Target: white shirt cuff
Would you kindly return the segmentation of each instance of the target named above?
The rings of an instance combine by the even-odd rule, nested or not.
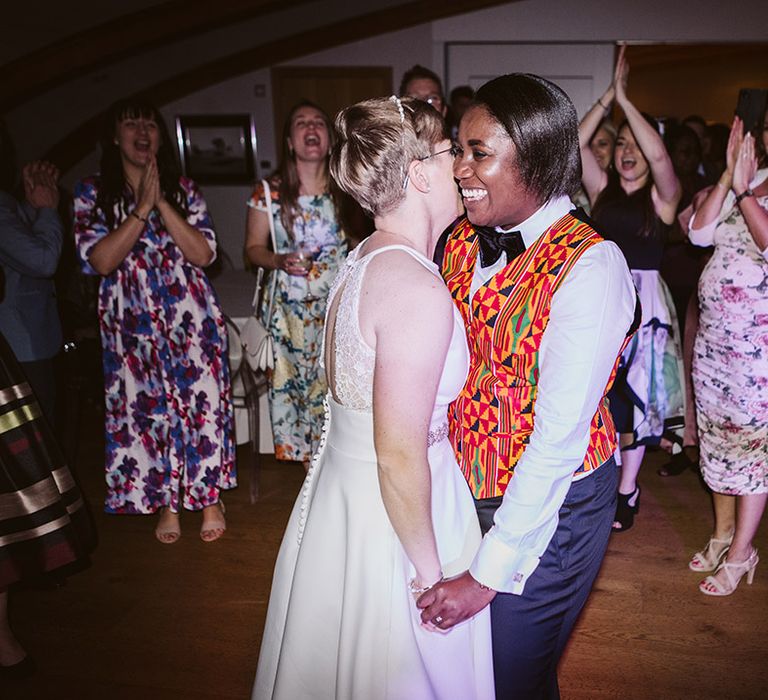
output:
[[[540,558],[535,555],[523,552],[510,547],[494,534],[494,528],[486,534],[469,570],[474,579],[480,583],[496,591],[518,595],[522,594],[528,578],[538,566]]]

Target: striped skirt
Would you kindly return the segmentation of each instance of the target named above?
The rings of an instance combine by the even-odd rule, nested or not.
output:
[[[10,348],[0,335],[0,590],[18,581],[33,579],[86,558],[93,539],[92,525],[79,489],[63,459],[50,428],[42,416],[37,402]]]

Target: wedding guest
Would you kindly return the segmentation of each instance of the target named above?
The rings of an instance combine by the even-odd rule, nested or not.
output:
[[[132,99],[118,101],[107,111],[101,141],[101,165],[99,174],[79,182],[75,190],[75,239],[84,272],[101,276],[99,308],[106,395],[106,512],[121,514],[160,514],[155,534],[160,543],[171,544],[180,539],[180,510],[202,511],[201,539],[207,543],[222,537],[226,527],[221,491],[236,487],[232,414],[226,328],[220,305],[203,269],[215,259],[216,241],[206,204],[195,182],[180,176],[171,141],[162,116],[155,105]]]
[[[579,129],[586,134],[592,133],[614,98],[627,119],[618,129],[612,170],[608,173],[600,167],[591,149],[582,145],[582,183],[592,203],[592,216],[606,237],[618,244],[627,259],[642,305],[642,326],[626,350],[610,399],[614,422],[621,435],[621,475],[614,530],[623,532],[630,528],[639,509],[640,491],[638,476],[647,445],[658,445],[682,441],[684,409],[683,369],[679,327],[671,295],[659,272],[668,231],[674,221],[681,194],[681,187],[663,142],[652,121],[644,116],[627,97],[626,91],[629,69],[622,46],[618,59],[613,82],[583,120]]]
[[[404,97],[411,97],[422,100],[434,107],[445,119],[447,112],[447,105],[445,101],[442,82],[436,73],[423,66],[417,64],[404,73],[400,83],[399,96]]]
[[[5,282],[0,308],[0,330],[10,345],[35,393],[49,423],[54,426],[56,393],[54,359],[62,346],[62,335],[53,277],[58,265],[62,249],[63,229],[57,210],[59,202],[58,169],[50,163],[40,161],[27,164],[22,173],[24,200],[18,202],[12,193],[16,183],[14,148],[4,124],[0,122],[0,160],[3,164],[0,186],[0,262]]]
[[[319,442],[323,415],[323,400],[327,387],[319,364],[328,290],[347,254],[348,246],[342,226],[343,197],[329,173],[328,164],[332,142],[330,121],[325,113],[311,102],[303,101],[291,108],[283,127],[282,156],[278,171],[267,181],[269,200],[263,182],[258,184],[248,202],[245,253],[250,263],[275,271],[276,279],[265,285],[266,295],[262,306],[263,320],[274,337],[277,358],[270,378],[269,399],[275,453],[277,460],[302,461],[307,469]],[[272,250],[270,228],[274,230],[276,248]],[[273,282],[275,287],[273,304],[269,299]]]
[[[698,288],[700,315],[694,350],[693,372],[700,443],[701,473],[712,492],[715,520],[713,533],[705,548],[692,557],[689,566],[693,571],[713,572],[698,585],[702,593],[713,596],[732,595],[744,575],[751,585],[759,558],[753,542],[768,499],[768,439],[766,435],[768,370],[768,355],[765,350],[768,327],[768,159],[768,118],[759,133],[743,135],[743,124],[738,117],[734,119],[728,145],[726,171],[695,213],[688,230],[695,245],[714,246],[714,252],[701,276]]]

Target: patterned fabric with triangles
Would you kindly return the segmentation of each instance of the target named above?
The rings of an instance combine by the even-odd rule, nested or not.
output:
[[[449,410],[450,433],[457,458],[475,498],[492,498],[503,494],[533,430],[539,370],[538,355],[541,339],[548,322],[552,297],[584,251],[603,240],[590,225],[568,213],[553,225],[532,245],[477,290],[470,305],[470,290],[479,248],[477,235],[466,218],[457,223],[447,241],[443,263],[443,276],[465,322],[471,355],[469,372],[464,388]],[[613,382],[619,359],[619,354],[591,425],[589,447],[577,474],[595,469],[611,457],[616,449],[616,435],[605,396]]]

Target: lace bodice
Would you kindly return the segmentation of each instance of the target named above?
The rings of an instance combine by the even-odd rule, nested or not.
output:
[[[349,408],[362,411],[372,411],[373,377],[375,361],[375,351],[367,344],[360,331],[359,318],[359,301],[366,268],[369,263],[376,255],[389,251],[398,250],[406,252],[438,277],[439,272],[435,264],[408,246],[392,245],[377,249],[359,258],[360,246],[351,252],[331,288],[327,308],[329,313],[335,306],[334,301],[340,290],[341,296],[336,314],[335,329],[329,328],[326,317],[326,342],[331,341],[330,334],[334,333],[335,372],[333,392],[341,404]],[[458,393],[464,381],[468,364],[468,354],[463,326],[458,312],[454,310],[454,332],[439,389],[436,408],[438,424],[444,424],[444,408]]]

